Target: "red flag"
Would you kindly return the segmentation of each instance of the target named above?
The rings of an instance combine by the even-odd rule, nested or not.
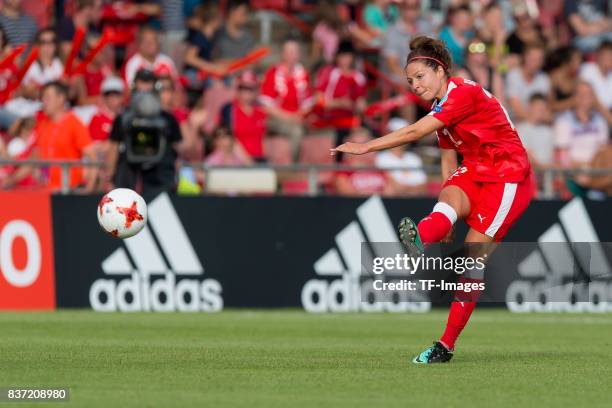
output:
[[[92,62],[95,57],[105,46],[109,44],[109,39],[110,35],[108,30],[105,30],[102,35],[100,39],[94,48],[93,47],[81,62],[74,70],[73,75],[79,75],[84,74],[87,66]]]
[[[234,60],[230,63],[227,69],[222,76],[228,75],[240,70],[244,68],[249,65],[253,64],[260,59],[265,57],[270,54],[270,49],[266,47],[261,47],[251,52],[244,57]],[[212,74],[204,69],[199,72],[199,79],[204,80],[210,75],[214,77],[221,77],[218,75]]]
[[[64,71],[64,75],[69,77],[73,75],[72,69],[74,61],[76,58],[80,49],[86,34],[86,30],[82,27],[78,27],[76,30],[75,35],[73,39],[70,52],[67,58]]]
[[[29,55],[18,72],[16,76],[13,81],[9,83],[6,89],[0,92],[0,101],[3,102],[9,99],[14,91],[19,87],[25,75],[38,56],[38,47],[33,47]]]
[[[20,45],[16,47],[1,61],[0,62],[0,70],[8,67],[12,64],[13,64],[15,59],[25,50],[27,46],[24,44],[25,45]]]
[[[246,56],[240,59],[236,60],[230,64],[227,70],[227,74],[230,74],[239,70],[245,67],[254,63],[270,54],[270,49],[265,47],[261,47],[253,51]]]

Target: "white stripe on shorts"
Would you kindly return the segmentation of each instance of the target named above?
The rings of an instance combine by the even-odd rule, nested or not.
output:
[[[501,226],[505,220],[512,206],[516,192],[517,188],[517,183],[504,183],[504,190],[501,202],[493,221],[486,231],[485,234],[490,237],[494,237],[498,230]]]

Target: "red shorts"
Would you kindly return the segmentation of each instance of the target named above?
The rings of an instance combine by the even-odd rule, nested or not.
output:
[[[470,227],[479,232],[493,238],[497,241],[501,241],[511,227],[528,207],[535,193],[535,180],[532,170],[522,182],[518,183],[490,182],[477,182],[472,179],[472,174],[467,167],[461,166],[448,178],[443,187],[450,186],[457,186],[466,193],[470,202],[470,213],[465,220]]]

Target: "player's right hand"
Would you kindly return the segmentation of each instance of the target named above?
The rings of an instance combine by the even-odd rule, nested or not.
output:
[[[370,152],[366,144],[358,143],[348,142],[331,149],[330,150],[330,154],[333,156],[340,152],[359,155],[364,154]]]

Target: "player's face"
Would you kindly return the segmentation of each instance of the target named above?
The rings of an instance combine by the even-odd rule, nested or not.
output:
[[[436,98],[440,99],[444,94],[443,86],[445,82],[445,74],[443,69],[439,67],[435,70],[429,66],[420,61],[414,61],[406,66],[406,74],[408,83],[412,91],[419,97],[425,100],[429,101]]]

